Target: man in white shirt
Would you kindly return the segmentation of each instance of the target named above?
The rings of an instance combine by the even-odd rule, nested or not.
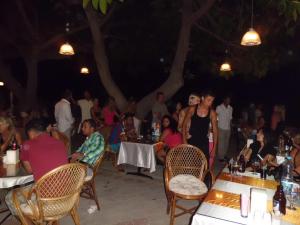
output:
[[[72,126],[74,122],[74,119],[71,112],[71,108],[70,103],[72,98],[72,94],[70,90],[66,90],[63,95],[63,97],[60,101],[56,103],[55,108],[55,117],[57,124],[58,130],[66,135],[71,142],[71,138]]]
[[[162,92],[158,92],[156,95],[156,100],[153,105],[152,108],[152,124],[157,122],[160,123],[163,116],[165,115],[169,115],[169,113],[167,107],[165,103],[164,97],[164,93]]]
[[[218,159],[223,160],[227,153],[227,152],[229,145],[230,138],[231,132],[231,124],[233,109],[230,105],[230,101],[232,100],[228,96],[224,98],[223,103],[218,106],[217,105],[216,111],[218,119]]]
[[[93,105],[93,103],[90,92],[89,91],[85,91],[84,94],[84,99],[82,99],[78,100],[78,105],[79,105],[81,109],[81,113],[82,117],[81,124],[84,121],[88,119],[91,119],[91,109]]]

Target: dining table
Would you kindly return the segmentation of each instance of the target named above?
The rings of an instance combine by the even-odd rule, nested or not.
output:
[[[28,184],[34,181],[34,178],[32,174],[28,174],[22,166],[20,162],[19,162],[15,164],[6,164],[2,162],[2,159],[0,159],[0,193],[1,191],[0,197],[1,205],[0,214],[8,213],[1,219],[0,224],[3,224],[10,215],[11,215],[5,203],[5,197],[6,195],[12,188],[23,185]]]
[[[191,225],[246,225],[250,224],[249,219],[241,216],[240,205],[240,195],[245,194],[249,196],[251,188],[257,188],[266,190],[267,200],[267,211],[272,212],[273,207],[272,200],[279,182],[275,181],[273,176],[267,176],[266,179],[261,179],[259,173],[247,172],[236,175],[232,175],[226,167],[218,175],[214,184],[201,204],[193,216]],[[280,222],[277,224],[286,225],[300,225],[300,207],[297,206],[295,211],[286,208],[286,215],[280,217]]]
[[[128,164],[137,167],[137,172],[129,172],[126,174],[141,176],[153,179],[152,177],[143,173],[142,172],[142,168],[144,168],[148,169],[150,173],[151,173],[155,172],[156,168],[155,147],[155,143],[138,141],[132,142],[134,141],[128,142],[130,141],[128,141],[121,142],[118,158],[117,165],[124,164]]]

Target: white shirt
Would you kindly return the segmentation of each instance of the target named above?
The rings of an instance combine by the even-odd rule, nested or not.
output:
[[[93,101],[92,100],[82,99],[80,100],[78,100],[78,105],[80,106],[81,110],[81,114],[82,118],[81,122],[82,122],[87,119],[91,119],[91,113],[90,111],[93,105]]]
[[[232,114],[233,110],[231,106],[229,104],[227,107],[222,103],[221,105],[217,106],[216,111],[218,118],[218,127],[221,129],[226,130],[230,130],[230,126],[232,118]]]
[[[72,127],[73,121],[74,123],[74,117],[73,119],[71,111],[70,103],[69,101],[63,98],[55,105],[55,118],[57,123],[58,129],[60,132],[64,132]]]

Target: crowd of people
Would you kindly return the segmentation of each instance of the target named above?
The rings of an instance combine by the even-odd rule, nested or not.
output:
[[[158,91],[149,116],[141,119],[136,116],[137,105],[135,99],[130,99],[128,105],[123,111],[119,110],[113,97],[109,97],[103,108],[97,98],[93,98],[89,92],[85,91],[82,99],[75,101],[70,90],[66,90],[59,101],[54,106],[53,121],[47,112],[35,113],[20,113],[20,121],[2,112],[0,119],[0,150],[2,155],[15,144],[20,147],[20,158],[26,170],[34,175],[35,181],[51,170],[68,162],[73,162],[77,161],[92,166],[100,155],[105,151],[105,147],[109,146],[117,155],[122,141],[150,141],[159,143],[155,148],[157,159],[163,163],[169,150],[181,144],[189,144],[197,147],[204,153],[209,167],[213,168],[216,160],[228,161],[228,153],[233,127],[237,128],[242,144],[237,146],[248,163],[256,160],[257,156],[261,157],[262,163],[277,168],[276,157],[277,152],[275,148],[278,138],[285,132],[285,108],[281,105],[275,105],[268,125],[265,118],[263,106],[251,104],[247,110],[243,110],[237,124],[233,125],[233,109],[230,96],[224,96],[221,104],[214,108],[215,94],[211,91],[206,91],[200,94],[195,92],[190,94],[186,108],[181,102],[177,102],[173,111],[169,111],[165,101],[164,93]],[[300,133],[290,138],[293,142],[291,154],[295,164],[295,177],[300,175]],[[76,149],[72,148],[72,136],[79,133],[86,137],[81,146]],[[253,138],[255,135],[254,142],[249,146],[242,148],[249,138]],[[11,194],[7,195],[6,201],[12,212]]]

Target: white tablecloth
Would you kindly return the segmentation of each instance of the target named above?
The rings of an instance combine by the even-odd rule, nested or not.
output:
[[[6,188],[10,188],[15,186],[25,184],[33,181],[34,180],[33,175],[28,175],[26,176],[10,177],[0,177],[0,189]]]
[[[129,164],[137,167],[141,167],[150,169],[150,173],[154,172],[156,169],[156,162],[154,149],[153,145],[149,144],[136,143],[130,142],[122,142],[120,148],[117,165],[118,164]]]
[[[190,225],[233,225],[240,224],[247,225],[247,219],[240,216],[240,210],[235,209],[205,202],[203,202],[193,217],[192,224]],[[236,183],[234,182],[217,179],[212,189],[218,190],[235,194],[248,193],[249,195],[251,186],[249,185]],[[275,192],[276,191],[271,189],[266,189],[267,193],[268,201],[272,199]],[[247,172],[242,175],[245,176],[254,177],[259,175],[254,175],[250,172]],[[292,225],[284,221],[281,221],[281,225]],[[272,177],[268,177],[269,180],[274,180]],[[225,169],[222,171],[226,172],[229,171]]]

